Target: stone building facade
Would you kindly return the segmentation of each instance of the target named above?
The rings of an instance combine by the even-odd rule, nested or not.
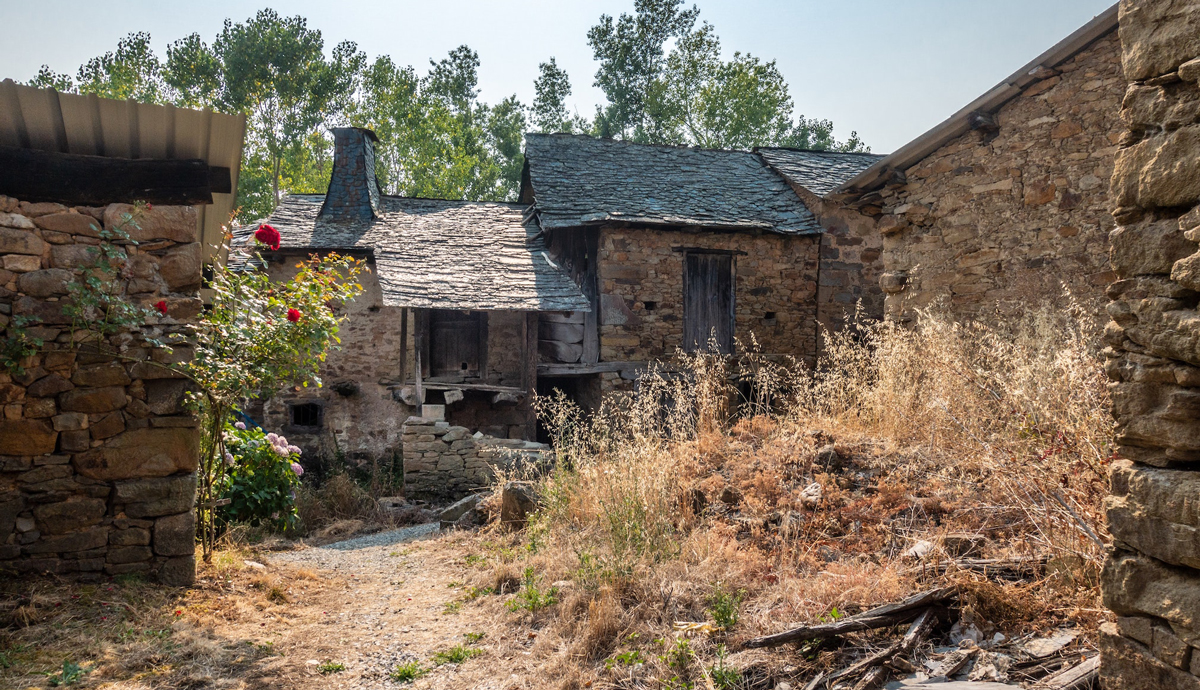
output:
[[[1114,279],[1108,263],[1108,236],[1113,227],[1108,186],[1117,146],[1124,129],[1118,114],[1124,93],[1115,7],[1043,55],[943,124],[880,162],[832,195],[876,219],[884,270],[880,277],[888,317],[908,321],[914,309],[939,305],[958,319],[1015,315],[1035,306],[1065,304],[1063,286],[1101,320],[1104,287]]]
[[[145,308],[163,302],[167,313],[150,317],[142,333],[162,339],[200,312],[201,248],[197,238],[197,214],[192,206],[160,206],[143,210],[122,203],[101,207],[69,207],[55,203],[28,203],[0,195],[0,324],[12,330],[18,317],[35,317],[26,334],[45,343],[16,370],[0,370],[0,389],[4,418],[0,425],[0,569],[22,573],[51,573],[90,577],[134,573],[153,576],[169,584],[187,584],[194,578],[194,504],[199,437],[197,419],[182,406],[186,382],[166,366],[190,355],[186,346],[169,351],[147,344],[135,334],[116,334],[98,348],[92,340],[80,343],[63,308],[69,301],[68,284],[79,279],[97,257],[101,229],[126,231],[137,244],[118,241],[122,294]]]
[[[1120,14],[1123,72],[1129,83],[1120,114],[1125,125],[1110,186],[1117,228],[1112,234],[1112,264],[1118,279],[1108,288],[1110,321],[1104,336],[1121,456],[1112,473],[1112,496],[1107,503],[1108,524],[1114,543],[1101,578],[1105,603],[1119,617],[1102,628],[1101,682],[1106,690],[1159,689],[1200,689],[1200,475],[1200,185],[1200,3],[1196,0],[1122,0]]]
[[[599,358],[604,362],[644,362],[670,359],[684,344],[684,254],[676,248],[683,247],[729,252],[734,256],[734,337],[748,345],[753,338],[766,353],[810,357],[816,348],[816,296],[819,235],[791,236],[685,232],[642,227],[602,227],[597,260],[600,292]]]

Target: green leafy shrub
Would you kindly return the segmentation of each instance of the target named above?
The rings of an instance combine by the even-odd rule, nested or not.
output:
[[[281,530],[293,527],[297,518],[294,498],[303,470],[297,462],[301,449],[288,445],[286,438],[255,428],[248,428],[240,421],[227,428],[224,439],[226,448],[225,462],[229,467],[221,487],[220,496],[230,501],[227,505],[221,506],[219,515],[224,522],[244,522],[254,526],[265,525]]]
[[[482,650],[470,647],[464,644],[460,644],[445,650],[434,653],[433,660],[436,665],[450,664],[460,664],[482,653]]]
[[[345,665],[339,662],[328,661],[318,665],[317,670],[323,675],[328,675],[334,673],[339,673],[345,670]]]
[[[558,589],[553,587],[543,591],[538,587],[538,579],[531,567],[524,570],[522,589],[513,598],[506,603],[506,607],[513,612],[523,610],[534,613],[557,603]]]
[[[418,660],[411,660],[411,661],[400,664],[393,668],[389,675],[392,680],[401,683],[409,683],[425,675],[428,671],[423,668]]]
[[[713,619],[715,625],[722,630],[727,631],[733,628],[738,623],[740,606],[747,593],[743,588],[733,592],[728,591],[723,584],[717,582],[707,599],[708,606],[706,610]]]

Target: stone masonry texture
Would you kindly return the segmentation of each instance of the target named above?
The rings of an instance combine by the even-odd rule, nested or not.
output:
[[[1200,246],[1200,97],[1200,0],[1124,0],[1120,6],[1121,63],[1128,83],[1120,113],[1124,126],[1111,180],[1113,214],[1118,226],[1111,234],[1111,263],[1117,279],[1108,287],[1110,321],[1104,335],[1121,459],[1114,465],[1106,514],[1114,543],[1102,575],[1104,602],[1119,618],[1103,628],[1101,678],[1105,690],[1163,689],[1200,689],[1200,465]]]
[[[1098,39],[995,112],[997,131],[973,130],[953,139],[906,172],[906,183],[885,188],[878,226],[882,239],[884,273],[880,279],[889,318],[909,320],[913,310],[940,303],[958,318],[976,318],[997,312],[1010,317],[1036,305],[1061,303],[1064,283],[1076,300],[1094,311],[1100,324],[1104,287],[1115,278],[1107,261],[1109,233],[1113,228],[1108,187],[1118,143],[1125,128],[1118,115],[1125,90],[1117,31]]]
[[[537,470],[550,450],[546,445],[530,441],[494,438],[461,426],[453,426],[446,422],[410,416],[403,425],[403,449],[406,499],[441,501],[456,500],[487,487],[494,481],[496,470],[507,471]]]
[[[0,371],[0,572],[24,574],[46,573],[88,579],[124,574],[142,574],[176,586],[194,581],[194,505],[199,436],[196,418],[181,406],[187,383],[163,365],[185,360],[191,353],[185,345],[164,351],[128,333],[111,336],[103,347],[73,341],[71,324],[63,309],[70,297],[68,287],[96,258],[101,229],[124,229],[137,244],[120,242],[120,284],[126,298],[147,307],[165,301],[167,314],[151,316],[141,332],[160,338],[175,331],[200,312],[201,256],[195,208],[168,206],[140,209],[125,204],[72,208],[52,203],[27,203],[0,195],[0,327],[12,328],[14,316],[37,317],[27,333],[45,342],[38,352],[21,362],[21,371]]]

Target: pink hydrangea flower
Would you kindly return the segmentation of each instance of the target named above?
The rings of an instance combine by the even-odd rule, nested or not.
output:
[[[234,424],[234,425],[236,429],[241,430],[246,430],[246,426],[244,422],[239,421]]]
[[[303,475],[304,471],[301,465],[298,463],[293,462],[291,465],[291,468],[295,474],[299,477]]]
[[[301,449],[294,445],[288,445],[287,447],[290,453],[298,455],[301,454]]]
[[[267,434],[266,437],[267,441],[274,445],[278,443],[279,437],[278,435],[272,432]]]
[[[232,466],[234,463],[234,457],[231,453],[227,452],[224,455],[225,464],[228,466]]]

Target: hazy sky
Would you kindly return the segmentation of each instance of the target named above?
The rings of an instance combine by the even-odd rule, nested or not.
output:
[[[833,120],[839,140],[855,129],[874,152],[889,153],[950,115],[1112,4],[1103,0],[700,0],[701,18],[715,25],[727,55],[737,50],[775,61],[790,85],[798,113]],[[168,43],[196,31],[210,44],[227,16],[239,22],[267,5],[286,15],[300,14],[324,34],[327,50],[343,39],[354,40],[371,58],[388,53],[398,64],[412,64],[423,74],[430,57],[440,59],[451,49],[465,43],[479,52],[481,98],[492,102],[515,92],[528,105],[538,64],[552,56],[570,73],[574,90],[570,104],[589,117],[603,97],[591,84],[596,67],[585,34],[601,14],[632,11],[633,0],[435,0],[289,0],[270,3],[227,0],[182,3],[163,0],[0,0],[0,26],[6,27],[4,50],[0,51],[0,78],[29,79],[43,63],[73,75],[83,61],[114,48],[118,39],[131,31],[149,31],[161,55]]]

